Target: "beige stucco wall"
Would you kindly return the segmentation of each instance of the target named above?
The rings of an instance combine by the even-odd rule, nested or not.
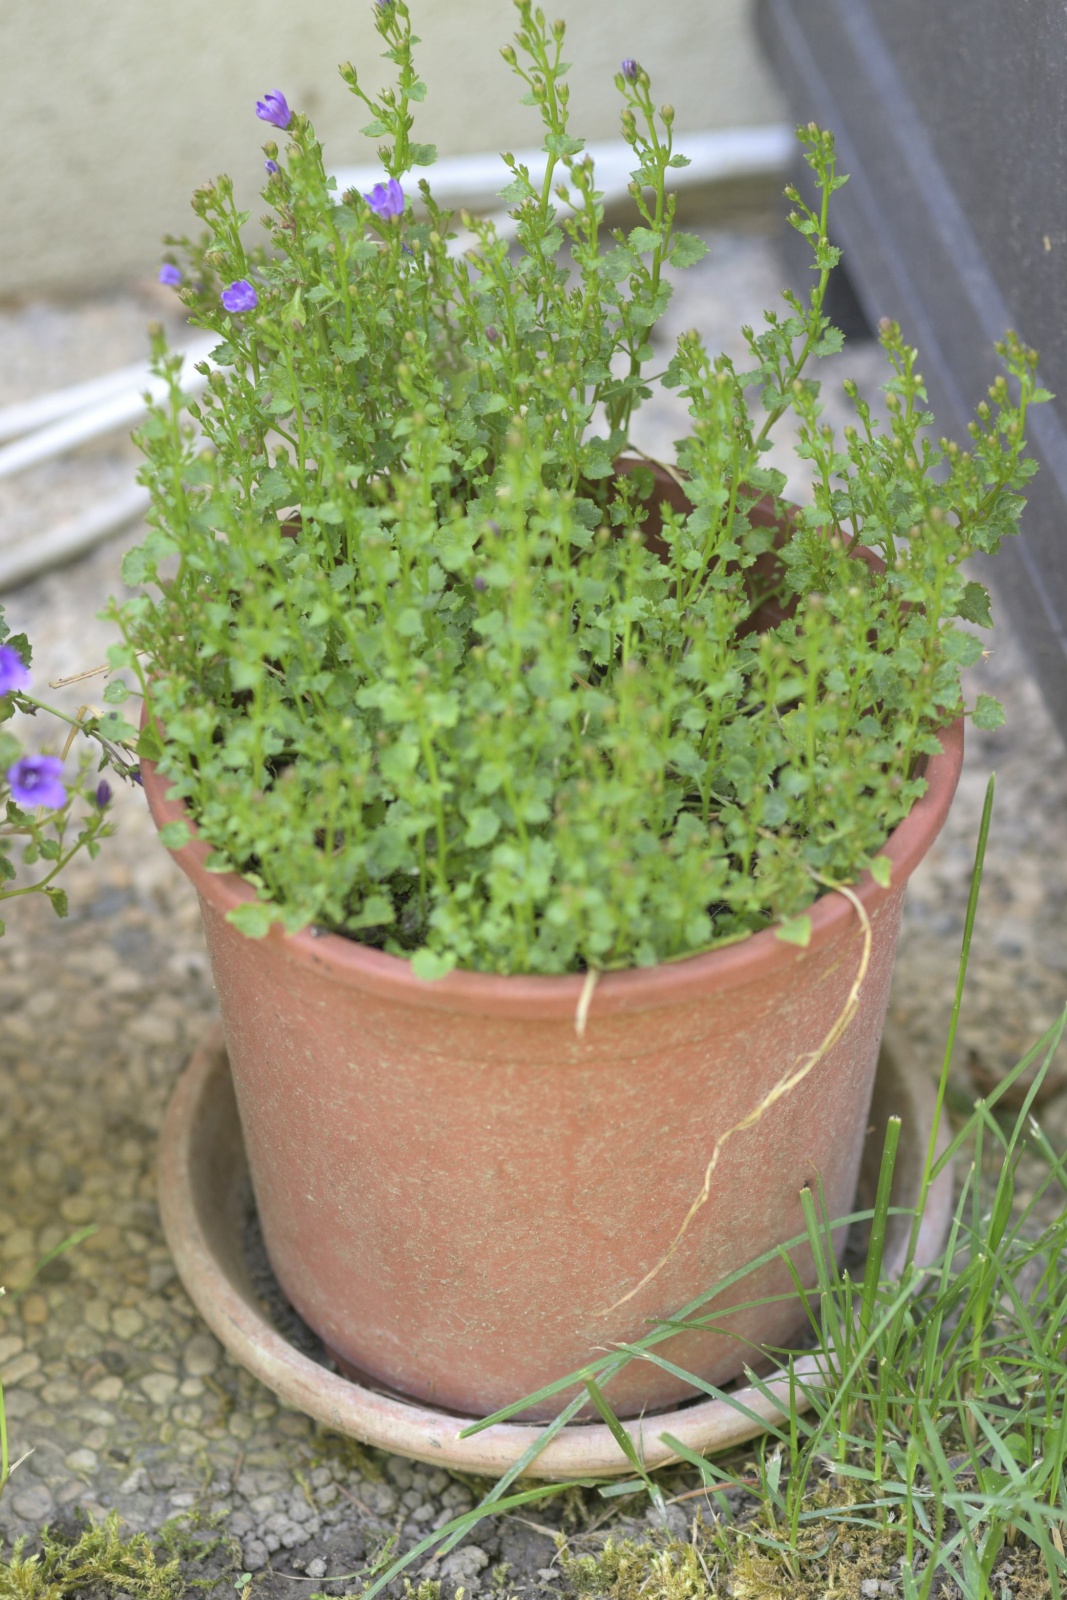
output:
[[[4,107],[4,154],[0,164],[4,242],[0,258],[0,296],[91,288],[155,273],[161,234],[193,223],[187,197],[198,182],[226,170],[249,197],[263,170],[259,145],[270,132],[252,113],[255,99],[276,86],[312,118],[335,165],[374,160],[374,147],[357,131],[367,119],[336,74],[336,63],[349,57],[371,82],[384,69],[366,0],[0,0],[0,102]],[[777,121],[783,111],[753,38],[748,0],[551,0],[568,22],[574,131],[598,139],[617,134],[617,99],[611,82],[621,56],[636,56],[652,73],[656,94],[675,103],[679,130]],[[442,154],[539,143],[536,114],[516,104],[518,87],[497,53],[510,36],[514,14],[509,0],[411,0],[428,94],[415,135],[437,143]]]

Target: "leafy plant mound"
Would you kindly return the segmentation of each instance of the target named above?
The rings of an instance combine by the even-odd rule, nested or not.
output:
[[[242,873],[259,897],[232,915],[249,935],[314,923],[406,957],[425,978],[451,969],[553,973],[652,964],[728,942],[783,918],[786,937],[805,939],[804,909],[826,885],[889,869],[876,852],[923,791],[922,764],[962,706],[958,671],[981,652],[958,618],[988,626],[988,600],[960,563],[1014,531],[1027,476],[1023,433],[1037,359],[1010,336],[1001,350],[1008,369],[979,409],[969,450],[933,442],[915,352],[886,326],[888,423],[882,428],[855,394],[856,424],[837,442],[820,421],[819,385],[805,369],[842,343],[821,309],[836,251],[827,240],[828,197],[839,186],[832,137],[813,126],[799,131],[821,197],[813,210],[791,189],[792,221],[814,247],[813,289],[747,332],[748,372],[686,334],[658,380],[687,397],[693,425],[665,474],[620,469],[635,408],[650,395],[651,331],[670,298],[667,271],[699,260],[705,246],[674,228],[672,109],[655,110],[647,75],[631,60],[618,75],[639,223],[606,236],[593,164],[569,129],[562,28],[520,0],[516,48],[503,52],[545,121],[543,175],[507,158],[514,247],[492,221],[462,217],[468,249],[424,181],[406,197],[400,180],[435,153],[411,141],[412,105],[423,98],[405,3],[376,9],[397,86],[373,99],[350,66],[342,74],[370,109],[389,183],[336,196],[310,123],[275,94],[264,109],[290,136],[283,163],[268,144],[268,245],[249,249],[228,179],[199,190],[193,205],[209,231],[186,251],[185,304],[219,339],[205,397],[184,423],[178,361],[156,349],[171,390],[142,432],[155,529],[124,567],[130,583],[155,586],[118,612],[125,638],[112,663],[137,669],[156,720],[140,744],[185,799],[215,868]],[[816,480],[812,504],[791,512],[764,457],[775,425],[792,409]],[[688,510],[664,502],[663,481],[684,486]],[[983,696],[974,716],[989,726],[1000,710]],[[866,544],[885,565],[853,559]]]

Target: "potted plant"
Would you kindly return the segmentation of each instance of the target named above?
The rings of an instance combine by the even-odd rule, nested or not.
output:
[[[199,890],[262,1227],[282,1288],[349,1370],[436,1404],[480,1415],[566,1372],[803,1228],[798,1190],[818,1181],[830,1217],[848,1212],[859,1162],[905,881],[941,826],[963,758],[959,669],[981,653],[958,619],[989,625],[988,600],[961,562],[1016,529],[1036,359],[1012,337],[968,449],[933,444],[915,352],[886,324],[886,423],[854,393],[856,423],[838,443],[824,426],[810,364],[842,343],[821,310],[828,274],[827,203],[840,183],[829,133],[799,130],[822,197],[816,212],[788,191],[814,255],[813,290],[746,334],[752,367],[743,374],[687,333],[656,379],[645,376],[673,271],[700,259],[704,244],[674,227],[672,114],[631,59],[616,78],[634,164],[635,227],[606,235],[593,168],[569,127],[562,28],[521,0],[515,45],[502,52],[546,126],[543,179],[508,157],[515,248],[487,220],[443,213],[417,173],[435,154],[410,138],[421,84],[404,0],[379,0],[375,18],[397,81],[377,98],[343,67],[381,145],[383,180],[367,193],[335,194],[310,123],[274,90],[256,108],[289,142],[266,145],[266,244],[251,246],[226,178],[196,192],[204,234],[164,264],[196,323],[219,336],[206,392],[185,423],[177,364],[156,340],[170,394],[141,431],[154,528],[123,570],[144,591],[115,612],[125,637],[111,659],[141,679],[145,784],[163,839]],[[724,1326],[685,1336],[676,1359],[718,1384],[798,1325],[788,1262],[761,1270]],[[631,419],[655,380],[682,391],[693,422],[672,463],[651,463],[630,444]],[[790,508],[764,455],[774,426],[792,410],[816,481],[810,505]],[[686,1388],[664,1368],[632,1361],[610,1398],[621,1415],[670,1402]],[[999,709],[984,695],[970,714],[988,727]]]

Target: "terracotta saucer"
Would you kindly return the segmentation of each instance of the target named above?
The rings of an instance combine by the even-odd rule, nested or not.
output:
[[[214,1027],[197,1050],[175,1089],[162,1134],[159,1161],[160,1203],[165,1234],[184,1286],[210,1328],[233,1356],[290,1407],[304,1412],[334,1430],[400,1455],[494,1478],[514,1464],[544,1428],[534,1424],[498,1424],[465,1440],[459,1435],[472,1420],[417,1404],[346,1379],[301,1352],[273,1324],[256,1294],[244,1248],[250,1189],[244,1148],[221,1028]],[[906,1207],[916,1203],[935,1100],[929,1080],[887,1035],[880,1058],[857,1206],[870,1206],[888,1117],[898,1114],[903,1121],[891,1202]],[[736,1390],[733,1403],[699,1398],[666,1412],[623,1424],[651,1469],[678,1459],[660,1437],[667,1432],[698,1453],[722,1450],[756,1436],[788,1410],[788,1380],[781,1374],[766,1380],[779,1405],[754,1387]],[[628,1474],[632,1468],[606,1426],[596,1422],[566,1426],[541,1452],[530,1475],[551,1480]],[[952,1208],[952,1173],[947,1168],[931,1187],[915,1258],[923,1266],[936,1259],[946,1236]],[[903,1267],[911,1219],[891,1217],[884,1260],[889,1276]],[[803,1357],[796,1365],[797,1374],[814,1375],[814,1360]]]

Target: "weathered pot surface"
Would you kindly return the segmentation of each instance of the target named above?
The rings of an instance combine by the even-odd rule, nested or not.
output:
[[[500,1423],[464,1438],[470,1419],[422,1406],[338,1376],[291,1344],[272,1323],[251,1280],[245,1251],[248,1193],[247,1164],[221,1029],[215,1027],[200,1045],[179,1083],[169,1107],[159,1155],[160,1206],[165,1233],[186,1291],[232,1356],[268,1385],[284,1402],[361,1441],[461,1471],[498,1476],[526,1456],[542,1431],[534,1424]],[[857,1208],[872,1206],[888,1119],[899,1116],[902,1126],[891,1194],[891,1206],[882,1261],[884,1278],[895,1279],[904,1267],[911,1230],[909,1210],[919,1201],[926,1152],[935,1114],[934,1088],[926,1072],[888,1032],[881,1050],[857,1196]],[[700,1454],[726,1449],[757,1435],[790,1411],[806,1409],[820,1377],[817,1357],[803,1355],[795,1362],[793,1383],[782,1371],[723,1399],[698,1398],[671,1411],[624,1424],[649,1469],[676,1459],[665,1434]],[[536,1456],[529,1475],[552,1479],[632,1473],[632,1465],[607,1427],[596,1422],[567,1425]],[[953,1213],[952,1165],[945,1165],[929,1189],[913,1257],[917,1268],[929,1267],[939,1257]],[[943,1125],[934,1148],[943,1156],[950,1135]]]
[[[634,1339],[742,1265],[803,1230],[799,1190],[820,1183],[830,1217],[851,1210],[887,1001],[905,881],[941,829],[962,765],[963,727],[948,728],[927,770],[928,790],[884,846],[893,870],[888,890],[866,876],[855,889],[872,926],[870,960],[856,1016],[802,1081],[722,1146],[709,1197],[660,1271],[630,1295],[675,1242],[717,1141],[820,1048],[846,1003],[864,948],[860,918],[844,895],[827,894],[812,907],[812,941],[804,950],[763,931],[735,945],[661,966],[603,975],[594,991],[583,1037],[574,1026],[585,979],[455,972],[433,984],[416,979],[406,961],[328,933],[246,939],[224,917],[254,893],[239,877],[205,870],[206,844],[195,839],[174,855],[199,892],[259,1216],[273,1268],[290,1302],[341,1358],[394,1390],[467,1415],[484,1415],[563,1375],[614,1342]],[[785,1344],[804,1320],[794,1298],[734,1312],[725,1331],[686,1332],[659,1351],[717,1385],[735,1376],[759,1344]],[[634,1361],[611,1387],[620,1415],[662,1408],[692,1392],[665,1370]],[[791,1293],[792,1280],[778,1260],[734,1287],[726,1305]],[[157,825],[186,815],[148,762],[144,782]],[[530,1415],[555,1415],[557,1399]]]

